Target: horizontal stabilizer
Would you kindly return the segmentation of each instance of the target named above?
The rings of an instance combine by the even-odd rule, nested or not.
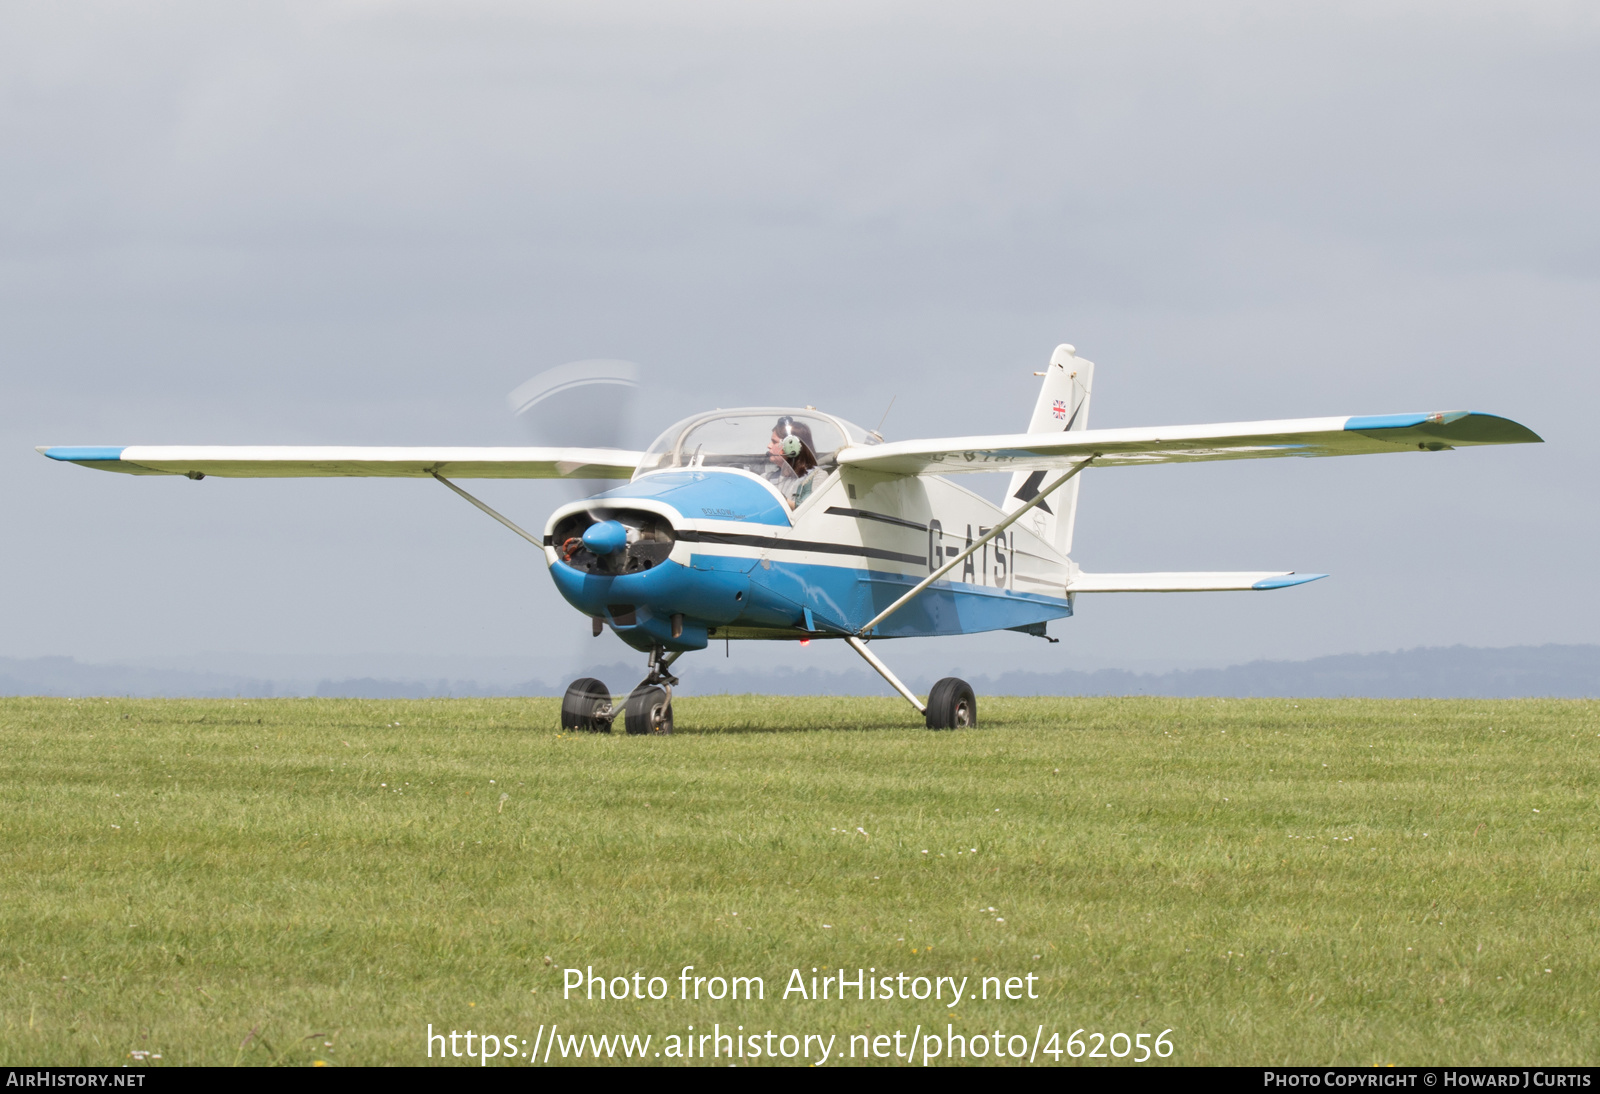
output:
[[[1268,590],[1298,585],[1323,578],[1325,574],[1285,572],[1188,572],[1110,573],[1093,574],[1079,572],[1066,586],[1067,593],[1130,592],[1178,592]]]
[[[1541,442],[1541,437],[1514,421],[1481,412],[1448,412],[1075,431],[1050,434],[1019,434],[911,440],[847,448],[838,456],[841,464],[897,474],[1062,470],[1092,457],[1094,467],[1295,456],[1313,457],[1411,451],[1436,451],[1465,446]]]
[[[265,478],[288,477],[429,477],[435,473],[448,478],[530,479],[631,479],[643,453],[611,449],[531,447],[521,448],[205,446],[40,447],[36,450],[49,458],[99,469],[132,474]]]

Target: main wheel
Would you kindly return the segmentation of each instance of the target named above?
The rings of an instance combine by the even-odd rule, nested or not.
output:
[[[561,712],[561,724],[563,729],[596,732],[610,732],[611,718],[601,716],[603,712],[608,712],[611,705],[611,694],[603,682],[594,678],[580,678],[569,685],[563,697]]]
[[[930,693],[925,714],[927,728],[932,729],[972,728],[977,726],[977,709],[976,698],[972,688],[964,681],[957,678],[943,678],[934,685]]]
[[[652,685],[640,685],[628,697],[624,706],[626,733],[631,734],[671,734],[673,730],[673,715],[670,700],[665,689]]]

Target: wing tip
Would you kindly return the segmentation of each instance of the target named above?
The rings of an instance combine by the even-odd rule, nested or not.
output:
[[[1543,438],[1521,423],[1502,416],[1480,411],[1447,411],[1443,412],[1360,416],[1347,418],[1344,431],[1370,434],[1393,430],[1416,430],[1454,445],[1543,443]]]
[[[126,446],[35,446],[36,451],[48,458],[59,461],[80,463],[91,462],[119,462]]]
[[[1251,585],[1252,590],[1271,590],[1290,587],[1307,583],[1325,578],[1330,575],[1318,573],[1303,574],[1293,572],[1281,576],[1266,578]]]

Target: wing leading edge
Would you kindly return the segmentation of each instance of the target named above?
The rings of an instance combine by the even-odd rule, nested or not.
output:
[[[1022,434],[912,440],[844,449],[838,458],[842,464],[891,473],[908,474],[1062,469],[1093,456],[1095,467],[1293,456],[1314,457],[1425,450],[1436,451],[1465,446],[1543,442],[1536,433],[1509,419],[1478,412],[1454,412],[1303,419],[1182,426],[1077,431],[1054,434]]]
[[[171,475],[255,478],[300,477],[429,477],[435,473],[449,478],[508,479],[631,479],[643,453],[622,450],[582,448],[466,448],[207,446],[39,447],[37,451],[49,458],[97,469],[140,475]]]

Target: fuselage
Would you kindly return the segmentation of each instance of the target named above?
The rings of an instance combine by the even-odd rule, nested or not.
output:
[[[558,590],[576,609],[606,623],[635,648],[701,649],[712,639],[796,639],[853,635],[874,616],[1004,518],[998,506],[942,477],[880,474],[853,468],[827,470],[820,484],[793,511],[770,477],[736,467],[675,466],[643,471],[628,484],[564,506],[553,514],[543,534],[547,561]],[[1069,563],[1019,521],[884,623],[877,637],[945,635],[1035,626],[1072,614],[1071,598],[1064,591]],[[581,535],[592,523],[614,520],[628,528],[628,550],[598,557],[582,547]]]

